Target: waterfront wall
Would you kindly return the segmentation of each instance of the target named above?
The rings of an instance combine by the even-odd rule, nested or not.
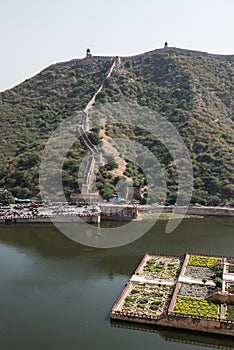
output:
[[[83,223],[81,222],[88,223],[100,223],[100,215],[96,215],[78,216],[74,215],[72,216],[59,216],[51,217],[47,216],[29,217],[25,217],[5,218],[1,218],[0,220],[0,224],[3,223],[49,223],[53,222],[62,223]]]
[[[181,329],[210,333],[220,334],[224,335],[233,336],[234,332],[234,322],[230,321],[226,321],[217,319],[207,318],[202,318],[186,315],[178,315],[172,314],[164,315],[157,317],[147,317],[143,315],[136,315],[128,313],[121,313],[121,314],[117,311],[111,311],[111,319],[115,320],[119,320],[129,322],[141,323],[151,325],[156,325]]]
[[[114,221],[122,220],[131,220],[137,218],[138,214],[143,213],[172,213],[173,211],[178,214],[184,214],[184,208],[178,207],[173,207],[175,208],[165,206],[163,207],[141,207],[123,206],[112,205],[108,206],[101,206],[102,214],[102,220],[116,220]],[[234,217],[234,208],[208,207],[188,207],[186,214],[189,215],[207,216],[226,217]]]
[[[184,329],[203,332],[209,333],[213,333],[233,336],[234,332],[234,322],[230,321],[226,321],[217,319],[207,318],[201,318],[192,316],[184,315],[176,315],[168,314],[165,318],[158,321],[158,325],[167,326]]]
[[[205,207],[189,207],[187,213],[189,215],[194,215],[213,216],[229,216],[234,217],[234,208],[217,208],[211,207],[213,208]]]
[[[186,214],[189,215],[210,216],[230,217],[234,217],[234,208],[220,207],[198,207],[192,206],[187,208]],[[146,207],[148,208],[141,207],[139,208],[139,212],[146,213],[170,213],[174,211],[175,213],[180,214],[184,214],[184,208],[180,207],[170,207],[164,206],[166,207]]]
[[[81,216],[82,221],[89,223],[98,223],[102,220],[115,221],[129,221],[137,218],[139,213],[143,212],[146,213],[152,213],[171,212],[176,208],[166,207],[161,208],[153,207],[145,207],[121,206],[117,206],[111,205],[109,206],[101,206],[101,214],[97,215],[93,215]],[[27,217],[23,217],[13,216],[9,217],[8,222],[25,223],[45,223],[53,221],[62,222],[77,222],[77,215],[69,216],[59,216],[50,218],[49,216]],[[234,208],[225,208],[217,207],[219,208],[199,207],[189,207],[187,213],[189,215],[211,216],[230,217],[234,217]],[[0,217],[0,224],[5,222],[8,217],[2,216],[4,217]],[[179,214],[181,213],[182,208],[177,207],[175,212]]]
[[[101,206],[101,219],[104,220],[122,221],[126,220],[128,221],[137,218],[138,211],[137,208],[130,206],[124,207],[105,206]]]

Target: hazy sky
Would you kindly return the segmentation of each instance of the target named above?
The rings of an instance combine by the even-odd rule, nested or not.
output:
[[[0,91],[7,89],[32,76],[53,63],[83,57],[88,46],[94,55],[132,55],[162,47],[166,40],[172,46],[215,53],[234,54],[234,0],[112,0],[88,0],[0,0],[0,30],[2,37],[1,43],[0,80]]]

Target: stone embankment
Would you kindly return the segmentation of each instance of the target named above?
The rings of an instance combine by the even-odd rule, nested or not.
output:
[[[94,214],[90,215],[86,214],[88,215],[67,215],[61,216],[63,215],[53,216],[34,216],[16,217],[0,218],[0,224],[23,223],[49,223],[53,222],[60,223],[83,223],[81,222],[88,223],[100,223],[101,218],[99,214]]]
[[[187,209],[186,213],[187,215],[208,216],[229,217],[234,217],[234,208],[226,207],[212,207],[202,206],[198,207],[194,206],[189,206]],[[147,205],[145,206],[139,206],[139,208],[138,209],[140,213],[149,213],[151,214],[156,213],[154,214],[161,213],[170,213],[174,212],[176,214],[184,214],[184,207],[162,206],[153,206]]]
[[[194,215],[211,216],[221,216],[234,217],[234,208],[220,207],[189,207],[187,213],[189,215]]]

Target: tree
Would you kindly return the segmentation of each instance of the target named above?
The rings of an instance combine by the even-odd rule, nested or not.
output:
[[[210,177],[209,181],[207,183],[207,189],[209,193],[209,194],[213,195],[216,194],[217,191],[220,185],[219,179],[214,177]]]
[[[99,144],[101,139],[100,140],[99,134],[94,132],[90,132],[88,135],[90,140],[94,145],[98,145]]]
[[[11,204],[15,202],[15,200],[11,192],[7,190],[4,190],[6,191],[0,193],[0,202],[4,204],[5,205]]]
[[[215,277],[214,283],[215,283],[217,288],[222,288],[222,279],[218,277],[216,279]]]
[[[108,199],[112,197],[114,194],[115,187],[112,185],[108,183],[109,184],[105,184],[105,187],[104,185],[103,189],[100,190],[101,194],[104,199]]]
[[[110,171],[116,168],[118,168],[118,163],[113,160],[110,160],[106,163],[105,168],[109,171]]]
[[[221,202],[221,198],[217,196],[213,195],[215,196],[210,196],[210,198],[208,200],[208,204],[211,205],[216,206],[220,204]]]

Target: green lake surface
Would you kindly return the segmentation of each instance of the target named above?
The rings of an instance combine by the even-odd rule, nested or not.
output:
[[[51,224],[1,224],[0,229],[0,348],[4,350],[45,350],[49,349],[64,350],[123,349],[146,350],[151,349],[172,350],[215,348],[234,348],[234,338],[224,338],[171,330],[148,328],[119,323],[111,323],[109,317],[110,310],[123,288],[125,284],[146,252],[151,252],[169,254],[183,254],[187,252],[234,256],[234,220],[230,218],[185,219],[172,234],[165,234],[165,223],[158,223],[147,233],[136,241],[122,247],[106,249],[99,249],[83,246],[67,238]]]

